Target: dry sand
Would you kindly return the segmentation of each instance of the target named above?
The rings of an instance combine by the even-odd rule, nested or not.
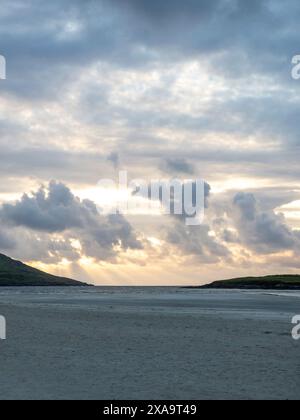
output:
[[[264,292],[214,291],[155,288],[95,288],[87,289],[65,288],[24,288],[0,290],[0,314],[7,318],[7,341],[0,341],[0,399],[300,399],[299,359],[300,342],[291,339],[292,317],[300,312],[300,293],[288,292],[279,296]]]

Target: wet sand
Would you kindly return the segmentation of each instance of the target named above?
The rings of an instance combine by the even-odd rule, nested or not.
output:
[[[12,289],[0,288],[0,314],[7,318],[7,340],[0,342],[0,399],[221,399],[300,399],[299,361],[300,341],[294,341],[291,336],[293,315],[300,314],[300,292],[279,293],[235,291],[191,290],[172,288],[18,288]]]

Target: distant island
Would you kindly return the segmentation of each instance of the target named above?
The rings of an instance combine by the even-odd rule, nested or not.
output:
[[[54,276],[24,264],[22,262],[14,260],[0,253],[0,287],[21,286],[87,286],[87,284],[76,281],[71,279]]]
[[[203,286],[189,287],[190,288],[215,289],[249,289],[282,290],[300,290],[300,275],[270,275],[272,276],[258,277],[249,277],[232,279],[228,280],[218,281]]]

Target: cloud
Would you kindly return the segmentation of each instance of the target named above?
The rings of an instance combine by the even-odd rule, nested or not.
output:
[[[10,236],[2,229],[0,231],[0,249],[2,250],[9,251],[14,249],[16,245],[16,241]]]
[[[203,19],[209,16],[217,9],[220,4],[220,0],[203,0],[200,2],[196,0],[188,0],[184,3],[180,0],[166,0],[162,2],[158,0],[154,0],[150,2],[146,0],[109,0],[114,6],[128,9],[132,12],[137,14],[144,20],[150,21],[154,24],[157,24],[162,21],[165,21],[173,23],[174,20],[180,20],[183,18],[191,20],[202,18]]]
[[[84,1],[56,0],[46,3],[41,0],[17,1],[3,0],[0,12],[0,51],[7,59],[7,80],[0,85],[1,200],[5,201],[8,193],[15,197],[24,187],[26,191],[54,178],[62,180],[23,196],[16,202],[4,203],[0,208],[1,218],[0,247],[23,257],[57,262],[64,258],[76,262],[82,255],[91,256],[100,261],[116,258],[120,250],[140,249],[143,245],[133,227],[135,220],[129,224],[122,216],[106,217],[100,215],[92,201],[78,199],[66,185],[77,191],[92,190],[99,178],[112,177],[122,158],[122,166],[129,171],[132,178],[157,179],[163,172],[175,176],[191,175],[208,181],[212,190],[210,206],[206,206],[209,227],[189,231],[176,216],[168,219],[172,226],[166,237],[184,255],[198,255],[206,262],[221,261],[228,264],[234,253],[234,264],[240,264],[236,249],[279,259],[276,253],[290,252],[296,254],[299,243],[299,232],[288,225],[286,220],[273,209],[297,199],[300,173],[298,158],[300,125],[298,116],[300,107],[299,85],[291,77],[291,57],[299,52],[299,1],[289,0],[287,5],[278,0],[201,0],[114,0]],[[226,190],[227,198],[239,190],[243,193],[219,207],[215,204]],[[154,226],[150,236],[160,236],[160,227]],[[145,221],[141,230],[149,229]],[[218,226],[217,218],[224,221]]]
[[[13,230],[19,228],[23,235],[30,235],[30,240],[25,244],[39,242],[39,246],[47,250],[44,254],[49,257],[49,253],[57,259],[62,256],[77,260],[82,256],[92,257],[100,261],[115,257],[118,253],[117,248],[124,250],[131,249],[142,249],[142,243],[138,240],[132,227],[122,215],[113,215],[106,217],[100,215],[94,203],[89,200],[81,200],[73,195],[70,189],[63,184],[52,181],[47,188],[42,187],[37,191],[30,194],[24,194],[22,198],[14,203],[5,203],[1,206],[0,213],[1,223]],[[74,248],[71,243],[75,241],[79,242],[79,248]],[[41,253],[37,251],[37,256],[41,257]],[[45,260],[45,255],[40,259]]]
[[[68,183],[70,178],[64,171],[64,161],[78,174],[80,155],[75,156],[74,141],[80,152],[85,151],[84,164],[89,171],[97,167],[94,156],[101,150],[105,156],[112,152],[107,139],[112,139],[114,153],[124,152],[124,161],[137,166],[138,152],[144,161],[143,165],[149,167],[155,154],[161,159],[168,160],[171,151],[178,154],[166,165],[170,167],[180,159],[197,169],[202,163],[204,170],[208,165],[213,173],[227,173],[228,164],[234,165],[235,173],[267,175],[271,177],[299,178],[299,170],[293,147],[298,146],[299,135],[297,86],[290,76],[290,58],[298,49],[297,1],[289,0],[289,8],[284,8],[281,2],[228,0],[224,1],[150,1],[128,0],[73,2],[65,0],[47,5],[40,1],[23,3],[4,1],[0,15],[1,29],[0,49],[7,57],[9,72],[7,81],[1,85],[2,96],[11,102],[13,97],[25,102],[21,108],[30,108],[24,117],[20,109],[10,109],[5,118],[10,124],[1,122],[5,136],[1,142],[6,153],[7,146],[13,144],[13,150],[4,161],[5,170],[30,173],[33,164],[35,178],[48,180],[56,176]],[[171,133],[158,138],[157,133],[168,129],[184,133],[174,148]],[[232,146],[233,135],[245,147],[255,136],[256,148],[241,150]],[[38,165],[44,149],[49,159],[44,168]],[[79,134],[85,138],[84,148],[76,142]],[[187,64],[191,62],[199,64],[193,71]],[[265,141],[274,143],[266,153]],[[287,159],[291,162],[288,168],[280,163]],[[24,155],[24,161],[16,165],[17,158]],[[207,136],[213,136],[214,151],[211,141]],[[203,82],[197,90],[197,83],[203,79]],[[55,142],[55,150],[49,146]],[[241,161],[253,164],[241,165]],[[207,73],[211,79],[205,80]]]
[[[175,174],[175,176],[179,174],[186,174],[193,175],[194,173],[194,169],[192,165],[185,159],[181,158],[167,158],[165,162],[164,162],[162,166],[165,171],[169,173]]]
[[[292,250],[299,246],[299,232],[288,227],[282,214],[277,214],[273,211],[261,211],[255,197],[251,194],[239,192],[234,199],[234,206],[237,211],[235,221],[241,239],[243,243],[253,249],[258,253],[275,253],[281,251]]]
[[[240,210],[242,218],[247,220],[249,221],[253,221],[255,220],[256,212],[256,200],[253,194],[239,193],[235,196],[234,201],[234,205],[238,206]]]
[[[210,235],[211,231],[209,226],[204,225],[191,228],[186,226],[181,222],[177,221],[168,232],[167,237],[167,241],[178,248],[179,252],[186,256],[196,258],[200,262],[211,264],[219,262],[224,258],[230,257],[230,251],[216,238]]]
[[[109,161],[113,164],[113,165],[116,170],[119,166],[120,162],[120,157],[118,152],[113,152],[111,153],[110,153],[107,159]]]
[[[14,204],[4,203],[1,210],[1,214],[2,220],[6,223],[10,223],[15,226],[24,226],[33,230],[44,231],[51,233],[58,232],[62,232],[68,229],[77,228],[81,228],[98,213],[95,206],[92,202],[86,201],[81,202],[79,199],[75,198],[69,189],[61,183],[51,182],[48,190],[41,188],[36,192],[31,195],[24,194],[22,198]]]
[[[50,4],[46,4],[40,0],[27,2],[26,7],[20,2],[15,2],[12,7],[9,1],[4,0],[0,16],[1,30],[1,49],[8,59],[10,75],[4,89],[26,98],[57,98],[61,93],[60,86],[69,86],[69,72],[77,76],[85,67],[99,61],[113,64],[122,68],[136,68],[145,67],[158,61],[180,61],[202,55],[208,55],[217,60],[221,54],[222,66],[214,63],[215,71],[221,70],[235,76],[243,74],[250,68],[260,73],[275,69],[276,73],[282,73],[287,57],[297,51],[297,14],[299,7],[298,1],[290,0],[286,9],[279,0],[272,3],[266,0],[257,0],[246,3],[242,0],[187,0],[183,2],[179,0],[152,1],[144,0],[113,0],[85,1],[55,0]]]
[[[171,225],[166,231],[166,241],[177,248],[180,253],[188,258],[192,257],[199,262],[202,262],[208,264],[218,263],[229,258],[231,254],[229,249],[224,242],[223,238],[216,236],[211,227],[211,221],[206,213],[205,219],[203,224],[198,226],[186,226],[185,221],[185,215],[181,216],[172,215],[173,221]],[[205,183],[205,207],[207,212],[209,205],[210,191],[211,189],[209,184]]]

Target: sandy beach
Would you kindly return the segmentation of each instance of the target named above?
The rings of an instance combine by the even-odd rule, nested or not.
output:
[[[300,292],[279,293],[235,291],[191,290],[176,288],[101,288],[0,288],[0,314],[7,318],[7,340],[0,342],[0,399],[216,399],[300,399],[299,359],[300,343],[291,338],[291,318],[300,312]]]

